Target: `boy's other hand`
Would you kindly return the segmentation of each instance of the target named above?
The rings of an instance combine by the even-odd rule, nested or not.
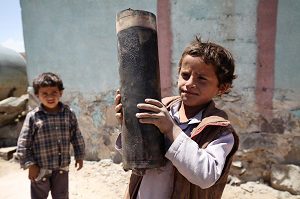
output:
[[[121,98],[120,90],[119,89],[116,91],[116,95],[114,101],[115,106],[115,110],[116,114],[115,115],[120,124],[122,123],[123,117],[122,109]]]
[[[80,170],[83,166],[83,160],[76,160],[75,164],[75,168],[78,166],[77,170]]]
[[[145,112],[137,113],[136,116],[139,120],[140,124],[141,123],[153,124],[158,127],[161,132],[162,133],[166,135],[171,141],[174,141],[179,134],[180,134],[181,130],[174,122],[165,106],[159,101],[154,99],[145,99],[145,103],[140,103],[136,106],[141,110],[145,110],[148,112]]]
[[[33,181],[38,177],[40,170],[40,168],[36,165],[34,164],[29,167],[29,171],[28,178],[32,181]]]

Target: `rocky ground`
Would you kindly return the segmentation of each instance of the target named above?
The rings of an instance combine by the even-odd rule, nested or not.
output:
[[[125,190],[130,173],[128,172],[124,172],[120,164],[115,164],[110,160],[103,160],[98,162],[92,161],[85,161],[83,170],[76,171],[74,167],[74,162],[72,161],[70,169],[70,199],[103,199],[114,199],[121,198]],[[7,161],[0,159],[0,199],[29,199],[29,180],[27,180],[27,171],[20,169],[19,164],[13,160]],[[249,182],[238,186],[227,185],[224,192],[223,197],[225,199],[300,199],[300,195],[296,196],[292,195],[287,192],[281,192],[261,183],[253,182]],[[51,199],[51,196],[47,197]]]

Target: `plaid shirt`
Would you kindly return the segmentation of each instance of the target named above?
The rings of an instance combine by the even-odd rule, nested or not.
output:
[[[36,108],[28,113],[24,122],[18,141],[17,153],[20,159],[21,167],[25,169],[32,164],[37,164],[40,168],[49,169],[56,169],[68,166],[70,163],[70,142],[73,146],[76,161],[77,160],[82,160],[84,156],[85,145],[84,140],[79,129],[75,113],[70,110],[69,106],[59,103],[60,109],[58,113],[49,113],[44,110],[42,106]]]

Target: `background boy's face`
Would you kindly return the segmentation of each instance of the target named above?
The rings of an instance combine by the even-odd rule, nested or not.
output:
[[[62,96],[62,91],[59,90],[58,87],[41,87],[39,90],[37,95],[41,103],[43,104],[46,111],[52,112],[57,111],[59,107],[58,106],[59,101],[61,96]]]
[[[214,70],[214,66],[205,64],[202,59],[203,58],[198,57],[194,57],[187,55],[183,58],[181,68],[179,72],[178,85],[180,95],[184,105],[188,106],[197,107],[201,107],[206,104],[214,97],[218,94],[219,90],[218,84],[218,79]]]

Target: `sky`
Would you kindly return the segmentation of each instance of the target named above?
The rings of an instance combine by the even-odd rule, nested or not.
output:
[[[22,22],[21,15],[20,0],[0,0],[0,45],[14,50],[18,52],[24,52],[24,44],[23,37]]]

